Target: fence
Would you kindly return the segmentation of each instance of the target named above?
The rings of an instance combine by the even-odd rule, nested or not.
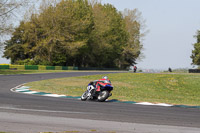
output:
[[[200,69],[189,69],[189,73],[200,73]]]

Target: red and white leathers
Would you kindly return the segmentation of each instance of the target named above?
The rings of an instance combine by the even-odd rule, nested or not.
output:
[[[103,87],[104,87],[109,84],[111,85],[111,81],[108,79],[99,79],[96,83],[96,91],[100,91],[100,88]]]

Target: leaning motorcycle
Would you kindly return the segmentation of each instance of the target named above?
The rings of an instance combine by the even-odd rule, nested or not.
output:
[[[82,101],[91,100],[96,100],[100,102],[104,102],[109,97],[113,94],[111,92],[113,89],[113,87],[110,82],[105,81],[103,82],[104,86],[100,86],[100,91],[96,91],[96,87],[95,89],[96,83],[98,81],[92,81],[94,82],[90,82],[87,87],[87,90],[82,94],[81,99]]]

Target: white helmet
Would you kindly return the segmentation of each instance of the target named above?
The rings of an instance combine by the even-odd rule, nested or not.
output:
[[[103,76],[102,79],[106,79],[107,81],[108,77],[107,76]]]

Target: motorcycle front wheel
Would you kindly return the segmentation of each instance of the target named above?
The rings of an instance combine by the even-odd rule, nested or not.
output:
[[[104,102],[109,96],[109,92],[105,90],[101,92],[100,93],[98,97],[98,101],[100,102]]]
[[[88,97],[88,95],[87,91],[83,93],[81,97],[82,102],[83,101],[86,101]]]

